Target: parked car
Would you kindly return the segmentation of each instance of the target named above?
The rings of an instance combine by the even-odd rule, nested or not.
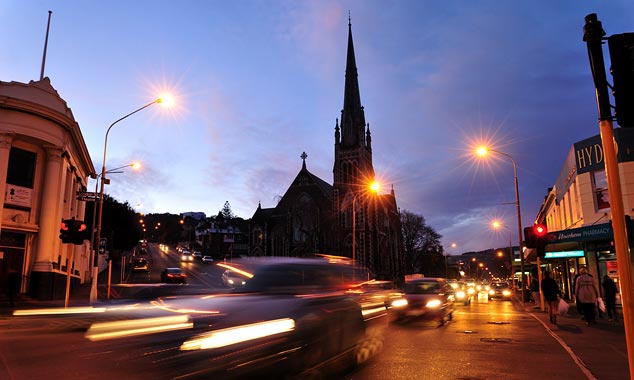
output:
[[[204,263],[213,263],[214,261],[212,257],[207,255],[206,255],[202,257],[201,260]]]
[[[437,321],[442,325],[447,321],[453,319],[455,297],[453,288],[442,278],[428,278],[424,277],[410,280],[405,282],[403,298],[407,301],[407,306],[395,310],[397,314],[398,319],[402,320],[409,319],[421,319]]]
[[[109,378],[117,371],[123,372],[123,377],[145,378],[149,375],[156,380],[179,378],[240,379],[264,378],[275,379],[338,378],[329,374],[360,364],[377,354],[382,346],[382,334],[387,325],[387,312],[384,300],[372,301],[371,287],[357,292],[356,285],[368,279],[367,271],[344,263],[334,263],[322,259],[269,258],[261,260],[250,259],[232,263],[218,263],[225,269],[250,277],[245,286],[229,294],[167,297],[159,298],[147,304],[136,304],[129,308],[114,308],[97,317],[103,317],[103,323],[92,318],[84,336],[91,342],[88,354],[118,352],[126,352],[112,357]],[[144,370],[143,374],[126,372],[129,368],[129,362]],[[118,314],[125,323],[114,323]]]
[[[161,282],[166,283],[186,283],[186,275],[181,268],[165,268],[161,274]]]
[[[147,259],[143,258],[138,258],[134,260],[133,265],[133,272],[143,271],[145,272],[149,271],[149,264]]]

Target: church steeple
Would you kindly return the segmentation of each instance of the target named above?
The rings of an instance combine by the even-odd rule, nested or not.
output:
[[[341,120],[342,141],[342,145],[347,147],[360,146],[364,146],[365,118],[363,108],[361,104],[355,55],[351,27],[351,20],[349,16],[349,25],[346,71],[345,76],[344,101]]]

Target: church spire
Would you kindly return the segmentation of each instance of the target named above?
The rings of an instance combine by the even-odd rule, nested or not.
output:
[[[342,144],[345,146],[359,146],[364,144],[365,120],[363,108],[361,104],[358,80],[358,74],[356,64],[352,34],[351,27],[351,20],[349,15],[349,25],[346,71],[345,77],[344,102],[342,113],[341,127],[342,135]]]

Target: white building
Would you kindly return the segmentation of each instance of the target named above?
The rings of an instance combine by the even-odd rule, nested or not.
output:
[[[545,257],[543,261],[546,270],[551,270],[568,294],[573,293],[572,286],[579,267],[585,264],[594,278],[598,289],[604,275],[609,275],[618,283],[618,271],[616,257],[614,252],[610,204],[607,188],[603,151],[600,134],[589,138],[575,143],[569,153],[555,184],[549,191],[536,218],[537,222],[546,223],[549,231]],[[618,155],[617,159],[619,169],[624,208],[629,215],[634,215],[634,129],[615,128],[614,132]],[[533,252],[529,259],[533,262],[535,257]]]
[[[84,218],[85,203],[77,200],[77,192],[86,190],[87,178],[95,171],[78,124],[66,103],[51,85],[48,78],[26,84],[15,82],[0,82],[0,193],[5,197],[0,207],[0,294],[6,293],[8,273],[21,273],[19,291],[41,299],[64,298],[69,266],[72,286],[89,281],[91,262],[89,242],[85,241],[83,245],[62,244],[59,235],[61,220],[74,218],[80,220]]]

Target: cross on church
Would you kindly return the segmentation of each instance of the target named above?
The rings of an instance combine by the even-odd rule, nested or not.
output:
[[[305,164],[305,161],[308,156],[306,153],[307,152],[303,152],[300,157],[304,162]]]

